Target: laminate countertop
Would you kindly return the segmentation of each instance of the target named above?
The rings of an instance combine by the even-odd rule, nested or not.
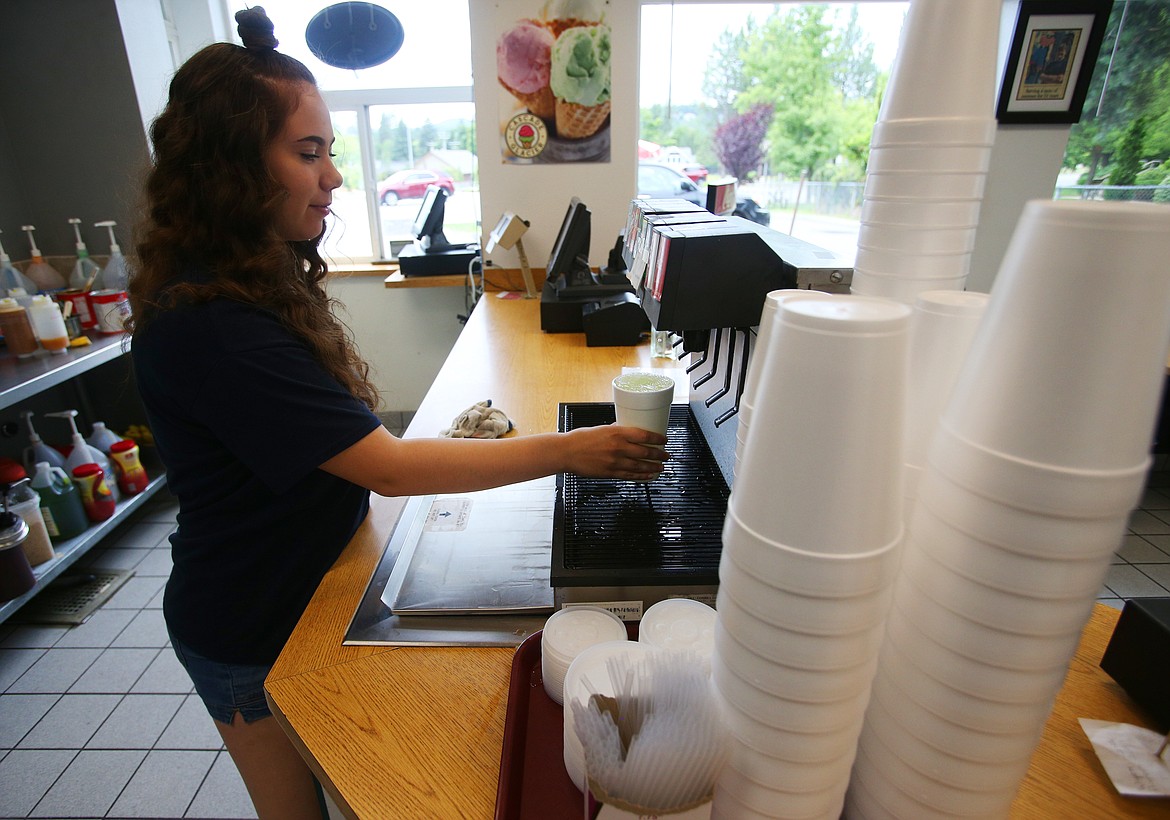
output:
[[[365,820],[441,818],[492,818],[494,814],[513,649],[508,648],[343,646],[344,634],[406,501],[374,496],[370,515],[324,579],[265,683],[273,713],[344,814]],[[539,301],[497,298],[490,293],[480,301],[407,431],[407,437],[432,436],[470,404],[489,398],[515,421],[518,435],[555,430],[558,402],[611,401],[610,380],[625,367],[678,367],[678,362],[652,358],[648,343],[633,347],[587,348],[582,334],[544,334],[539,329]],[[1098,664],[1120,613],[1098,604],[1093,612],[1012,811],[1012,818],[1149,818],[1170,816],[1169,801],[1122,798],[1115,793],[1076,719],[1082,717],[1152,726],[1147,718]]]

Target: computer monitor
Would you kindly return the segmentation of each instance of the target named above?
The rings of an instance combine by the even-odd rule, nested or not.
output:
[[[429,185],[426,190],[423,199],[412,226],[412,234],[426,252],[438,252],[451,247],[443,232],[445,213],[445,204],[448,194],[446,190],[436,185]]]
[[[736,194],[737,178],[725,178],[717,181],[708,181],[706,200],[706,210],[718,215],[728,215],[733,214],[736,208]]]
[[[563,275],[567,284],[575,284],[579,280],[588,280],[590,274],[589,261],[591,213],[582,201],[574,196],[571,200],[552,250],[546,269],[547,279],[554,282]]]

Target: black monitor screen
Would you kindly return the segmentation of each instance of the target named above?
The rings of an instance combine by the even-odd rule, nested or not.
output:
[[[718,215],[728,215],[734,213],[736,206],[736,185],[737,181],[734,177],[721,181],[708,183],[706,198],[706,210]]]
[[[448,245],[443,229],[445,213],[445,204],[448,194],[443,188],[435,185],[428,185],[421,204],[412,226],[412,234],[422,245],[427,250],[441,248]]]
[[[555,280],[562,275],[572,281],[574,273],[580,272],[583,268],[585,275],[589,272],[588,257],[590,245],[590,230],[591,214],[587,207],[576,197],[572,197],[546,268],[546,272],[548,280]]]

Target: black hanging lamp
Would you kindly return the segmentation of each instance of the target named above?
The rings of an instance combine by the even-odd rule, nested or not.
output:
[[[404,42],[404,29],[398,18],[388,10],[371,2],[340,2],[322,9],[310,20],[305,33],[305,39],[313,55],[330,66],[355,70],[373,67],[387,61],[398,52]]]

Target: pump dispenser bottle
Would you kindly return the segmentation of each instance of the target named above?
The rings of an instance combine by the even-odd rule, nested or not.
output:
[[[92,425],[91,435],[86,440],[90,446],[99,450],[106,454],[109,454],[113,445],[123,440],[122,438],[112,431],[101,421],[95,421]]]
[[[32,481],[32,486],[39,496],[42,516],[51,541],[61,541],[76,537],[86,530],[89,524],[78,488],[61,467],[55,467],[43,461],[35,465],[36,471]]]
[[[25,225],[21,228],[28,236],[31,252],[31,261],[25,274],[35,285],[35,289],[43,291],[51,291],[66,288],[66,280],[58,271],[46,262],[36,245],[33,233],[35,226]]]
[[[16,294],[11,291],[23,289],[25,295],[37,290],[37,286],[26,276],[11,264],[10,256],[5,251],[0,243],[0,289],[4,290],[7,296],[14,297],[21,294]]]
[[[68,419],[71,429],[72,450],[65,460],[64,469],[67,474],[72,476],[74,470],[84,464],[94,463],[100,467],[105,475],[110,478],[110,491],[117,499],[119,495],[112,477],[114,475],[112,464],[108,456],[100,450],[87,444],[77,427],[75,418],[78,413],[72,409],[53,413],[45,413],[46,417],[64,418]]]
[[[63,455],[54,448],[44,443],[42,439],[35,430],[32,423],[33,412],[27,410],[21,414],[24,419],[29,437],[29,445],[23,450],[22,459],[27,474],[32,474],[35,470],[36,462],[47,462],[53,467],[64,467],[65,459]]]
[[[69,287],[79,290],[87,290],[102,270],[95,261],[91,259],[87,248],[81,236],[79,226],[82,221],[78,218],[69,218],[68,222],[73,226],[76,240],[75,246],[77,255],[77,260],[68,281]]]
[[[121,252],[120,247],[116,242],[113,230],[117,223],[113,219],[95,223],[95,227],[104,227],[108,229],[110,241],[110,256],[101,276],[101,285],[102,289],[118,291],[125,291],[128,285],[128,268],[125,258]]]

